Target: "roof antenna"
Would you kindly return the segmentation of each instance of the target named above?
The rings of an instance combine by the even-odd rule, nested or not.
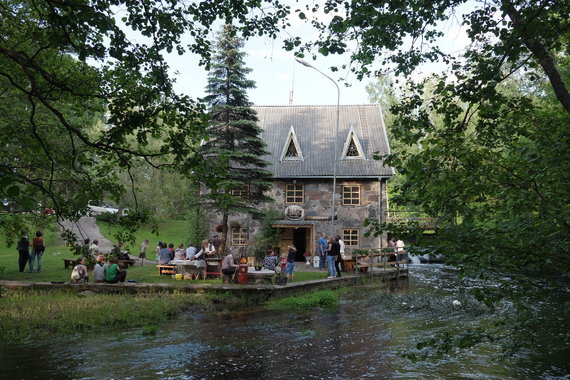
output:
[[[296,65],[295,61],[293,67],[292,84],[291,89],[289,93],[289,105],[292,105],[293,103],[294,85],[295,67],[295,63]]]

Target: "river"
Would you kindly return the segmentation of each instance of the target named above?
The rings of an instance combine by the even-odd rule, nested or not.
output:
[[[570,370],[568,345],[552,343],[553,337],[569,340],[567,327],[542,332],[545,342],[525,348],[513,355],[502,356],[500,344],[485,342],[471,349],[414,362],[401,354],[414,352],[417,342],[446,331],[469,328],[493,319],[495,314],[508,312],[512,306],[506,301],[491,311],[465,294],[464,289],[494,285],[472,280],[458,280],[454,269],[439,265],[411,265],[409,280],[384,286],[372,283],[351,290],[342,300],[340,307],[330,310],[317,309],[301,312],[268,311],[262,307],[214,312],[206,314],[186,313],[161,325],[155,335],[144,335],[141,329],[122,331],[111,330],[92,334],[62,337],[24,344],[11,344],[0,347],[1,378],[14,379],[219,379],[451,379],[570,379]],[[421,352],[435,353],[430,348]]]

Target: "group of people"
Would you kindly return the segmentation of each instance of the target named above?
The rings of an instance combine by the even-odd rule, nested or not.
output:
[[[332,278],[341,277],[341,265],[345,256],[345,244],[339,235],[329,239],[327,233],[321,233],[321,237],[318,242],[319,258],[319,268],[325,268],[325,262],[328,269],[328,278]]]
[[[205,260],[207,255],[215,253],[218,250],[219,244],[215,245],[218,239],[217,234],[212,241],[206,239],[202,241],[199,251],[192,243],[189,243],[188,247],[185,247],[183,243],[179,244],[176,249],[173,243],[168,244],[160,240],[155,250],[157,260],[159,265],[168,265],[173,260],[193,260],[202,261],[201,267],[205,268],[206,266]],[[139,258],[141,258],[141,264],[145,266],[146,256],[146,252],[148,248],[148,240],[146,240],[141,244],[141,248]],[[205,280],[206,272],[205,270],[201,272],[203,277]]]
[[[114,283],[125,282],[127,274],[127,271],[121,268],[116,257],[114,257],[107,263],[103,254],[99,254],[94,265],[92,273],[96,283]],[[82,257],[79,263],[73,267],[71,278],[71,282],[76,283],[85,283],[89,281],[88,269],[86,265],[86,258]]]
[[[41,231],[36,231],[36,236],[30,243],[28,236],[22,236],[16,247],[19,254],[19,271],[24,273],[27,262],[29,262],[29,273],[33,273],[35,264],[37,259],[37,264],[35,272],[41,272],[42,266],[42,257],[45,250],[45,243],[43,239],[43,235]]]

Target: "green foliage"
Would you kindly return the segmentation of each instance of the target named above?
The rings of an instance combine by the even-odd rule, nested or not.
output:
[[[243,40],[236,36],[236,27],[226,24],[219,34],[206,89],[208,95],[203,99],[208,103],[210,120],[207,138],[200,148],[201,155],[206,161],[194,174],[194,179],[207,189],[205,196],[209,205],[223,214],[223,224],[221,251],[225,246],[228,228],[227,223],[229,214],[245,212],[257,212],[255,206],[261,202],[270,202],[272,199],[263,194],[271,188],[271,173],[264,169],[269,164],[260,157],[268,154],[265,150],[265,144],[260,137],[261,131],[257,124],[258,118],[247,97],[247,90],[255,87],[254,82],[245,78],[251,70],[244,66]]]
[[[570,70],[569,51],[570,31],[566,15],[570,6],[569,0],[544,3],[527,1],[501,1],[462,7],[468,1],[357,2],[340,2],[329,0],[322,9],[314,6],[313,12],[325,11],[330,17],[313,23],[321,31],[318,40],[305,45],[290,39],[288,47],[302,54],[312,51],[334,53],[351,41],[357,41],[350,68],[359,77],[378,76],[390,70],[406,79],[407,86],[399,92],[395,102],[392,92],[380,81],[372,92],[390,106],[392,120],[390,132],[396,148],[391,155],[377,158],[397,168],[400,177],[390,204],[406,209],[420,211],[441,219],[436,239],[416,240],[416,244],[445,255],[448,263],[460,267],[462,275],[484,278],[498,273],[509,277],[510,283],[498,292],[484,290],[478,294],[489,305],[503,297],[511,297],[516,304],[522,304],[524,299],[513,294],[516,285],[525,290],[548,288],[557,292],[567,288],[570,268],[570,133]],[[438,39],[442,34],[441,21],[451,22],[452,18],[459,17],[471,44],[460,53],[445,54]],[[474,329],[446,334],[428,344],[442,354],[476,342],[486,332]],[[417,82],[410,80],[410,75],[420,64],[437,60],[447,65],[445,73]],[[416,236],[414,226],[381,224],[370,221],[371,233],[388,232]],[[500,329],[490,329],[491,338],[502,335]],[[540,316],[531,314],[527,323],[536,323]],[[522,321],[511,317],[513,323]]]
[[[260,228],[259,232],[255,237],[253,244],[253,248],[256,259],[259,261],[263,259],[269,249],[272,249],[278,245],[281,234],[281,230],[277,228],[272,227],[272,223],[278,218],[279,213],[273,209],[269,209],[263,213],[260,222]]]
[[[36,291],[9,291],[0,300],[0,323],[3,327],[0,333],[0,340],[4,341],[17,340],[25,340],[32,337],[47,336],[53,334],[73,332],[82,332],[112,328],[122,328],[144,326],[142,332],[144,336],[156,332],[156,324],[163,322],[165,318],[177,315],[181,308],[192,304],[192,299],[185,295],[167,294],[124,296],[94,294],[89,296],[81,297],[74,293],[63,291],[40,292]]]
[[[212,45],[210,28],[217,20],[236,21],[243,36],[276,35],[280,20],[288,16],[288,8],[273,0],[241,4],[215,0],[189,3],[152,1],[138,2],[126,1],[85,3],[19,0],[6,0],[0,8],[0,144],[3,148],[0,158],[0,198],[8,200],[14,210],[21,212],[35,212],[45,207],[53,208],[58,218],[75,220],[86,212],[89,200],[112,199],[119,203],[127,188],[133,191],[133,183],[123,185],[121,176],[130,176],[130,169],[148,165],[152,168],[171,169],[187,174],[200,164],[201,157],[193,154],[205,132],[206,123],[205,106],[201,101],[175,92],[166,56],[174,51],[180,55],[186,53],[197,55],[201,65],[209,65]],[[125,27],[143,36],[135,42],[126,35]],[[187,46],[181,43],[182,35],[191,35],[191,41]],[[117,8],[125,15],[117,18]]]
[[[298,296],[293,296],[280,299],[274,299],[268,302],[267,307],[271,309],[290,310],[301,310],[318,307],[327,308],[333,308],[339,306],[339,291],[324,290],[322,291],[318,291]]]

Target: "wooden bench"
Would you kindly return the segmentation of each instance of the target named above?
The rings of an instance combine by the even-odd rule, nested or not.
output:
[[[342,271],[345,272],[354,272],[355,270],[355,260],[353,259],[346,259],[342,261]]]
[[[159,274],[160,275],[169,275],[176,274],[176,266],[170,265],[157,265],[156,267],[158,268]]]
[[[78,262],[78,259],[64,259],[66,258],[62,259],[64,262],[65,269],[71,268],[72,270]]]

